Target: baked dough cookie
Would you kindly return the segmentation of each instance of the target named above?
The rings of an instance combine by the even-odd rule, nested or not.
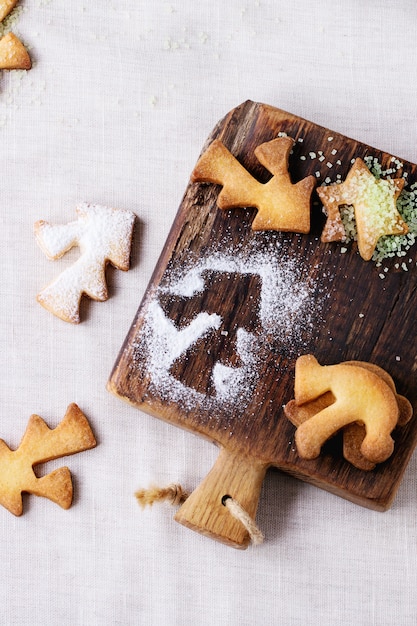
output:
[[[364,260],[370,260],[375,250],[378,240],[385,235],[407,234],[408,226],[401,217],[396,207],[396,201],[404,186],[404,179],[378,179],[374,177],[362,159],[357,157],[344,182],[318,187],[317,192],[323,204],[327,219],[321,238],[322,242],[343,241],[346,236],[339,209],[344,205],[352,205],[354,209],[357,231],[359,253]]]
[[[21,42],[13,33],[10,32],[0,39],[0,70],[13,70],[22,69],[27,70],[31,68],[31,59],[25,47]]]
[[[74,264],[65,270],[48,286],[38,294],[37,299],[40,304],[62,320],[72,323],[80,323],[79,309],[81,297],[85,294],[94,300],[103,301],[109,297],[105,277],[105,268],[108,263],[121,270],[128,271],[130,264],[130,254],[135,214],[127,210],[109,208],[101,205],[82,203],[76,209],[78,220],[64,225],[52,225],[42,220],[35,223],[35,236],[40,247],[50,260],[57,260],[74,246],[80,247],[80,256]]]
[[[297,426],[296,437],[297,449],[301,457],[311,459],[317,457],[324,442],[339,430],[344,429],[344,457],[361,469],[373,469],[374,465],[387,459],[393,451],[393,441],[390,434],[396,425],[405,423],[412,417],[412,408],[408,400],[396,393],[395,386],[390,376],[382,369],[374,365],[361,362],[346,362],[338,365],[320,366],[314,356],[306,355],[299,358],[296,364],[295,399],[286,405],[284,414]]]
[[[3,21],[6,16],[11,12],[16,5],[18,0],[0,0],[0,21]]]
[[[254,231],[265,230],[288,231],[307,234],[310,230],[310,216],[311,194],[316,183],[313,176],[309,176],[293,185],[288,170],[288,158],[295,141],[289,137],[280,137],[260,145],[255,150],[255,155],[260,162],[273,176],[267,183],[263,184],[256,180],[248,172],[219,140],[214,140],[198,161],[191,176],[192,182],[210,182],[224,186],[217,199],[218,208],[226,210],[241,207],[255,207],[258,211],[251,225]]]
[[[19,517],[23,511],[22,492],[45,497],[56,503],[66,510],[71,506],[73,492],[71,474],[67,467],[60,468],[38,479],[33,470],[33,466],[48,461],[90,449],[96,446],[96,441],[86,417],[76,404],[72,403],[68,406],[65,416],[55,429],[49,429],[43,419],[37,415],[32,415],[20,444],[16,450],[11,450],[4,441],[0,439],[0,504]]]

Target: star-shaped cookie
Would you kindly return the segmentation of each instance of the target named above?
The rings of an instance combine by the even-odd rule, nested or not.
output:
[[[315,181],[314,176],[309,176],[293,185],[288,170],[288,158],[294,143],[290,137],[280,137],[257,146],[255,154],[260,163],[274,176],[264,184],[258,181],[248,172],[219,140],[215,140],[208,148],[199,160],[192,174],[192,181],[197,182],[210,182],[224,186],[217,199],[218,208],[229,209],[241,207],[255,207],[258,211],[252,223],[252,230],[272,230],[308,233],[310,229],[310,200]]]
[[[362,159],[357,158],[343,183],[335,183],[318,188],[317,192],[323,204],[327,216],[327,220],[321,236],[322,242],[343,241],[346,235],[340,213],[340,207],[344,205],[353,205],[356,223],[359,252],[364,260],[370,260],[375,250],[378,240],[385,235],[407,234],[408,226],[403,220],[396,207],[396,201],[401,192],[404,185],[404,179],[378,179],[374,177]]]

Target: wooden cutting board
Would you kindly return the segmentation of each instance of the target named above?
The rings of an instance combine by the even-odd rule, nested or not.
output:
[[[256,209],[245,208],[222,211],[216,207],[219,185],[190,182],[147,290],[114,367],[107,389],[140,409],[215,442],[221,450],[213,469],[177,512],[176,519],[182,524],[236,547],[246,547],[248,534],[221,503],[224,495],[231,495],[254,517],[266,468],[272,466],[356,503],[379,511],[389,508],[416,443],[417,419],[394,431],[395,449],[389,460],[370,471],[359,470],[342,459],[340,435],[326,444],[317,460],[303,460],[298,456],[294,441],[295,428],[284,415],[283,407],[294,395],[294,362],[299,355],[313,353],[322,365],[351,360],[371,361],[387,370],[395,380],[398,392],[409,398],[415,411],[417,399],[415,313],[417,306],[416,273],[417,243],[402,260],[393,259],[379,267],[372,261],[364,262],[354,245],[320,242],[324,219],[317,193],[313,192],[311,230],[307,235],[250,230]],[[384,169],[396,163],[396,177],[406,174],[410,186],[417,178],[417,166],[404,161],[401,168],[392,156],[271,106],[247,101],[226,115],[209,135],[203,150],[218,137],[253,176],[263,183],[271,177],[254,156],[255,147],[284,133],[296,140],[288,166],[294,183],[310,174],[320,183],[344,180],[355,157],[375,157]]]

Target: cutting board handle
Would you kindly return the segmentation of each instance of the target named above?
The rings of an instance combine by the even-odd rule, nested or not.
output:
[[[246,548],[250,540],[247,530],[240,521],[234,518],[224,503],[225,496],[230,496],[239,503],[252,519],[255,518],[261,487],[267,469],[267,465],[244,455],[231,452],[222,447],[219,455],[212,469],[203,481],[191,494],[175,515],[175,520],[189,528],[231,546],[238,548]]]

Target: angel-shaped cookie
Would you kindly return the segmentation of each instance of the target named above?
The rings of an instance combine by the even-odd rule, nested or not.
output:
[[[244,207],[255,207],[258,211],[252,223],[252,230],[273,230],[306,233],[310,232],[310,201],[315,182],[314,176],[309,176],[293,185],[288,170],[288,158],[295,142],[289,137],[280,137],[255,147],[255,155],[260,163],[274,175],[267,183],[263,184],[256,180],[239,162],[219,140],[215,140],[203,154],[197,163],[191,177],[193,182],[210,182],[224,186],[217,199],[218,208],[225,209]]]
[[[32,415],[20,444],[16,450],[11,450],[1,438],[0,441],[0,504],[19,517],[23,511],[22,493],[25,492],[44,497],[58,504],[66,510],[71,506],[73,490],[70,470],[66,466],[56,469],[50,473],[39,478],[34,473],[33,466],[67,455],[71,455],[95,447],[96,441],[87,419],[78,406],[74,402],[68,406],[65,417],[56,428],[50,429],[39,415]]]
[[[75,323],[80,322],[79,309],[81,296],[85,294],[96,301],[104,301],[109,297],[105,277],[105,269],[108,262],[118,269],[128,271],[130,263],[130,253],[135,214],[129,211],[86,203],[82,203],[76,209],[78,220],[64,225],[52,225],[44,221],[38,221],[35,225],[35,234],[39,245],[49,259],[54,260],[61,257],[74,246],[79,246],[81,254],[77,261],[65,270],[48,286],[38,294],[37,300],[48,310],[65,321]]]

